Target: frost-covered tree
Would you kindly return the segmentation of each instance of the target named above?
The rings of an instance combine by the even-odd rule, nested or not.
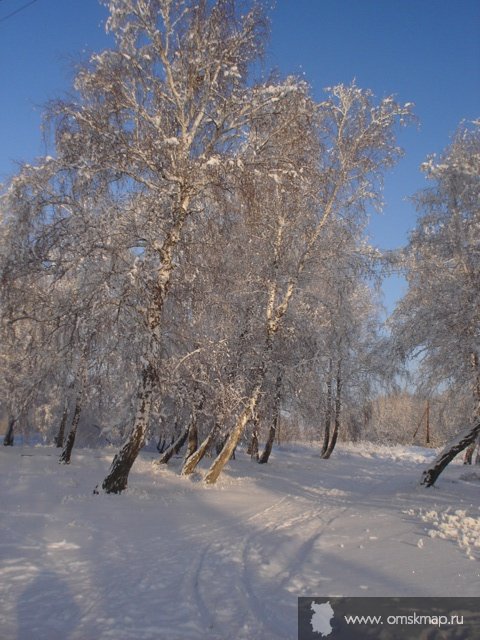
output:
[[[75,82],[76,100],[53,103],[49,115],[55,137],[55,157],[35,168],[49,173],[40,206],[28,193],[29,213],[45,225],[44,239],[48,239],[48,260],[78,265],[87,258],[91,270],[114,273],[116,305],[122,313],[128,308],[140,343],[137,411],[129,440],[115,459],[103,486],[106,492],[120,491],[126,487],[129,470],[144,441],[162,362],[162,319],[172,274],[181,257],[177,250],[186,222],[201,215],[207,199],[236,164],[248,119],[261,106],[274,103],[284,90],[270,92],[270,85],[249,87],[248,75],[252,64],[262,52],[265,21],[258,5],[238,7],[233,0],[204,1],[182,0],[113,0],[107,3],[110,13],[107,27],[116,37],[116,48],[94,56],[78,73]],[[111,277],[97,279],[95,297]],[[14,197],[10,189],[8,208]]]
[[[2,326],[10,336],[5,361],[14,373],[11,387],[22,390],[22,400],[13,403],[32,410],[48,405],[58,443],[64,440],[64,419],[72,418],[71,443],[83,416],[96,414],[101,432],[122,431],[129,420],[128,436],[101,487],[107,494],[124,491],[135,458],[149,435],[188,442],[184,473],[191,473],[206,450],[218,441],[225,444],[207,475],[206,482],[214,482],[237,445],[248,423],[272,411],[278,415],[288,385],[290,363],[282,348],[302,324],[302,294],[309,279],[321,279],[348,254],[346,238],[360,236],[367,206],[380,203],[381,175],[401,154],[395,143],[395,125],[409,119],[412,105],[399,105],[389,98],[376,103],[371,93],[353,85],[333,87],[321,104],[314,103],[306,83],[295,78],[254,82],[251,74],[264,47],[265,15],[259,4],[222,0],[108,0],[108,28],[115,36],[115,47],[94,56],[77,72],[72,99],[51,103],[47,115],[53,134],[53,156],[22,167],[2,196]],[[336,341],[335,379],[341,361],[342,381],[336,398],[346,390],[345,341]],[[22,359],[12,357],[20,340]],[[266,454],[276,431],[272,423]]]
[[[1,302],[3,349],[2,370],[10,388],[3,390],[13,416],[37,411],[41,405],[50,421],[41,428],[46,437],[51,437],[53,430],[58,445],[63,446],[68,417],[72,411],[80,418],[80,411],[73,411],[82,354],[88,350],[87,367],[96,381],[82,392],[83,408],[106,387],[107,375],[106,358],[116,346],[117,364],[125,373],[130,370],[123,358],[135,342],[135,333],[131,327],[132,298],[126,295],[132,288],[129,277],[134,268],[134,255],[119,243],[108,243],[105,231],[106,225],[102,215],[113,203],[99,184],[95,190],[80,176],[75,167],[70,167],[60,160],[47,157],[34,166],[24,165],[9,185],[1,199],[2,225],[0,270],[2,279]]]
[[[480,411],[480,233],[480,127],[478,121],[470,126],[462,125],[452,142],[440,158],[431,157],[422,167],[433,186],[420,192],[415,199],[420,214],[405,254],[408,291],[393,315],[393,322],[397,344],[403,352],[420,356],[422,365],[421,371],[432,387],[458,388],[459,397],[464,398],[466,389],[470,392],[472,421],[478,418]]]
[[[206,475],[206,483],[214,483],[234,450],[247,424],[255,412],[270,365],[273,345],[294,297],[300,288],[305,269],[309,261],[318,249],[319,240],[331,221],[343,219],[345,224],[363,217],[368,204],[380,204],[379,188],[384,170],[393,165],[402,151],[395,144],[395,124],[407,122],[411,115],[411,105],[399,105],[390,97],[375,105],[372,93],[353,86],[340,85],[332,89],[325,100],[313,109],[301,86],[297,90],[296,119],[288,122],[303,122],[302,130],[308,132],[308,143],[294,127],[258,130],[259,136],[265,135],[265,144],[259,143],[257,153],[265,148],[268,154],[270,144],[290,143],[291,152],[298,164],[271,173],[271,179],[279,186],[277,198],[260,193],[260,205],[270,236],[271,274],[265,283],[264,321],[263,326],[264,344],[260,354],[259,365],[244,408],[231,431],[224,447]],[[285,212],[297,211],[301,201],[303,216],[294,216],[293,223]],[[301,169],[305,163],[306,180],[302,180]],[[289,242],[293,234],[296,240],[291,249]],[[289,138],[289,131],[297,135],[296,140]],[[284,199],[287,207],[281,206]]]

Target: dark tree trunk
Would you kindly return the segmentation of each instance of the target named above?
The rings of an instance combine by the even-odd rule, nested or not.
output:
[[[268,462],[273,446],[275,438],[276,432],[276,426],[275,421],[271,423],[266,443],[263,451],[258,460],[259,464],[265,464]]]
[[[253,422],[253,428],[251,440],[248,448],[247,452],[250,456],[252,460],[258,462],[259,460],[259,451],[258,432],[259,420],[258,415],[255,415]]]
[[[86,360],[88,347],[86,343],[83,350],[80,368],[79,382],[79,386],[75,403],[75,407],[70,430],[67,440],[59,460],[60,463],[66,464],[70,464],[71,458],[81,413],[83,406],[83,399],[87,378],[87,362]]]
[[[65,430],[68,417],[68,403],[66,400],[65,403],[63,413],[58,432],[54,439],[55,446],[58,448],[62,448],[64,446],[64,442]]]
[[[65,446],[60,457],[59,462],[63,464],[70,464],[72,451],[75,443],[76,435],[81,414],[82,406],[81,404],[82,400],[82,392],[79,392],[76,402],[73,416],[72,423],[67,439]]]
[[[6,434],[4,436],[3,445],[6,446],[13,446],[14,444],[14,428],[16,421],[12,416],[10,416],[8,422],[8,426]]]
[[[185,461],[197,450],[198,446],[198,428],[197,423],[196,416],[192,416],[188,432],[187,445],[185,456]]]
[[[215,446],[215,451],[217,456],[220,454],[226,442],[227,438],[227,436],[221,439],[216,441]]]
[[[263,451],[258,461],[261,464],[265,464],[268,462],[278,430],[280,418],[281,395],[282,385],[282,375],[279,371],[277,375],[275,389],[274,407],[272,419],[266,443]]]
[[[475,380],[474,389],[474,396],[476,403],[476,416],[480,416],[480,365],[478,352],[471,352],[471,364]],[[473,457],[476,446],[477,448],[477,454],[475,460],[476,465],[480,464],[480,436],[466,448],[464,459],[464,464],[472,465]]]
[[[178,454],[184,445],[187,439],[189,432],[189,427],[186,427],[180,435],[167,449],[156,463],[157,464],[166,464],[171,460],[172,456]]]
[[[464,464],[466,465],[470,465],[472,464],[473,454],[475,450],[476,444],[476,442],[475,442],[470,445],[469,445],[465,451],[464,458]]]
[[[120,493],[127,488],[129,472],[140,450],[144,444],[147,431],[152,401],[153,390],[155,378],[155,373],[150,363],[145,365],[142,374],[141,386],[137,398],[137,411],[133,428],[126,442],[118,454],[116,454],[111,465],[109,473],[102,483],[102,488],[105,493]],[[97,486],[93,493],[98,493]]]
[[[472,465],[473,461],[473,456],[475,452],[475,449],[477,449],[477,453],[475,457],[475,465],[480,465],[480,436],[472,444],[468,446],[465,452],[464,459],[464,464]]]
[[[243,324],[243,329],[240,334],[237,341],[237,346],[235,362],[228,370],[227,378],[230,383],[234,381],[241,369],[244,360],[246,349],[247,339],[251,332],[252,306],[248,306],[245,310]]]
[[[192,413],[188,436],[187,448],[185,456],[185,461],[189,459],[194,454],[198,447],[198,425],[197,418],[198,414],[202,409],[204,404],[204,400],[203,396],[199,394],[197,387],[194,394],[196,398],[192,408]]]
[[[339,363],[337,372],[336,383],[335,408],[334,427],[332,435],[327,449],[325,453],[322,457],[324,459],[329,459],[336,445],[340,426],[340,422],[342,403],[341,397],[342,389],[341,362]]]
[[[327,381],[327,391],[326,408],[325,419],[324,436],[322,448],[320,454],[323,459],[327,451],[329,445],[330,439],[330,434],[332,415],[332,369],[333,365],[332,363],[332,359],[330,359],[329,364],[328,376]]]
[[[251,447],[250,455],[252,460],[259,462],[259,452],[258,433],[255,429],[252,434]]]
[[[474,426],[462,432],[453,440],[449,443],[435,460],[431,467],[423,471],[420,484],[427,487],[433,486],[439,476],[449,463],[460,453],[477,440],[480,434],[480,422],[477,422]]]
[[[156,448],[158,452],[158,453],[162,454],[165,450],[166,446],[166,439],[162,437],[160,437],[157,444]]]

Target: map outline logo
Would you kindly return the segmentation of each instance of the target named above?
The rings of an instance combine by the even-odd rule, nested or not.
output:
[[[319,603],[315,601],[312,601],[310,607],[313,613],[312,613],[310,621],[313,633],[317,634],[321,637],[326,637],[330,636],[333,630],[331,623],[334,617],[334,610],[329,600],[326,602]]]

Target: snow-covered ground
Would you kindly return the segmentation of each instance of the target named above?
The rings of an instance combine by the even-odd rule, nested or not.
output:
[[[456,462],[446,469],[432,490],[416,486],[423,468],[436,452],[418,448],[340,445],[330,460],[321,460],[303,445],[275,449],[269,465],[255,465],[241,452],[215,487],[204,487],[199,474],[191,479],[180,478],[176,467],[152,467],[154,454],[144,451],[132,470],[129,490],[122,496],[92,495],[93,487],[104,478],[114,452],[107,449],[74,451],[72,463],[68,468],[57,464],[57,450],[47,446],[0,448],[1,531],[0,536],[0,637],[4,640],[295,640],[297,633],[297,596],[444,596],[477,596],[480,592],[480,472]]]

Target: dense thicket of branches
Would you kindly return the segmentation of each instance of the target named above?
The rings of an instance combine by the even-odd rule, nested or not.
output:
[[[400,105],[391,98],[380,100],[354,84],[327,89],[322,102],[315,102],[305,81],[294,77],[257,79],[252,75],[264,49],[267,21],[261,4],[223,0],[110,0],[107,28],[115,35],[115,48],[95,55],[77,72],[72,99],[51,103],[46,114],[52,133],[52,155],[22,167],[3,192],[1,203],[1,328],[2,402],[12,424],[32,423],[64,449],[60,460],[69,463],[76,435],[94,434],[113,443],[125,439],[101,487],[106,493],[124,491],[131,466],[147,438],[156,439],[164,461],[184,443],[186,449],[183,472],[190,475],[207,452],[218,451],[204,479],[213,484],[240,442],[252,442],[252,458],[267,462],[282,416],[296,416],[303,425],[315,425],[323,457],[330,457],[342,426],[355,438],[372,416],[371,398],[377,381],[395,368],[385,366],[385,338],[379,338],[377,305],[372,286],[379,254],[367,244],[365,230],[369,208],[381,206],[382,175],[402,154],[395,141],[396,127],[410,121],[412,104]],[[478,370],[478,333],[471,304],[477,300],[478,274],[469,246],[478,231],[472,220],[475,196],[463,183],[474,183],[475,171],[459,151],[475,144],[466,134],[454,143],[455,172],[429,165],[429,172],[441,187],[418,199],[429,212],[412,239],[408,261],[411,290],[397,312],[398,342],[404,351],[423,345],[428,351],[430,371],[444,358],[425,327],[434,323],[444,335],[454,323],[443,349],[457,354],[451,368],[462,385],[467,371]],[[423,326],[417,318],[427,282],[431,303]],[[453,284],[445,293],[438,259]],[[443,292],[452,304],[434,308]],[[461,350],[451,348],[459,332],[463,336]],[[451,314],[468,307],[461,319]],[[449,218],[442,204],[447,193]],[[267,448],[257,453],[259,439]]]

